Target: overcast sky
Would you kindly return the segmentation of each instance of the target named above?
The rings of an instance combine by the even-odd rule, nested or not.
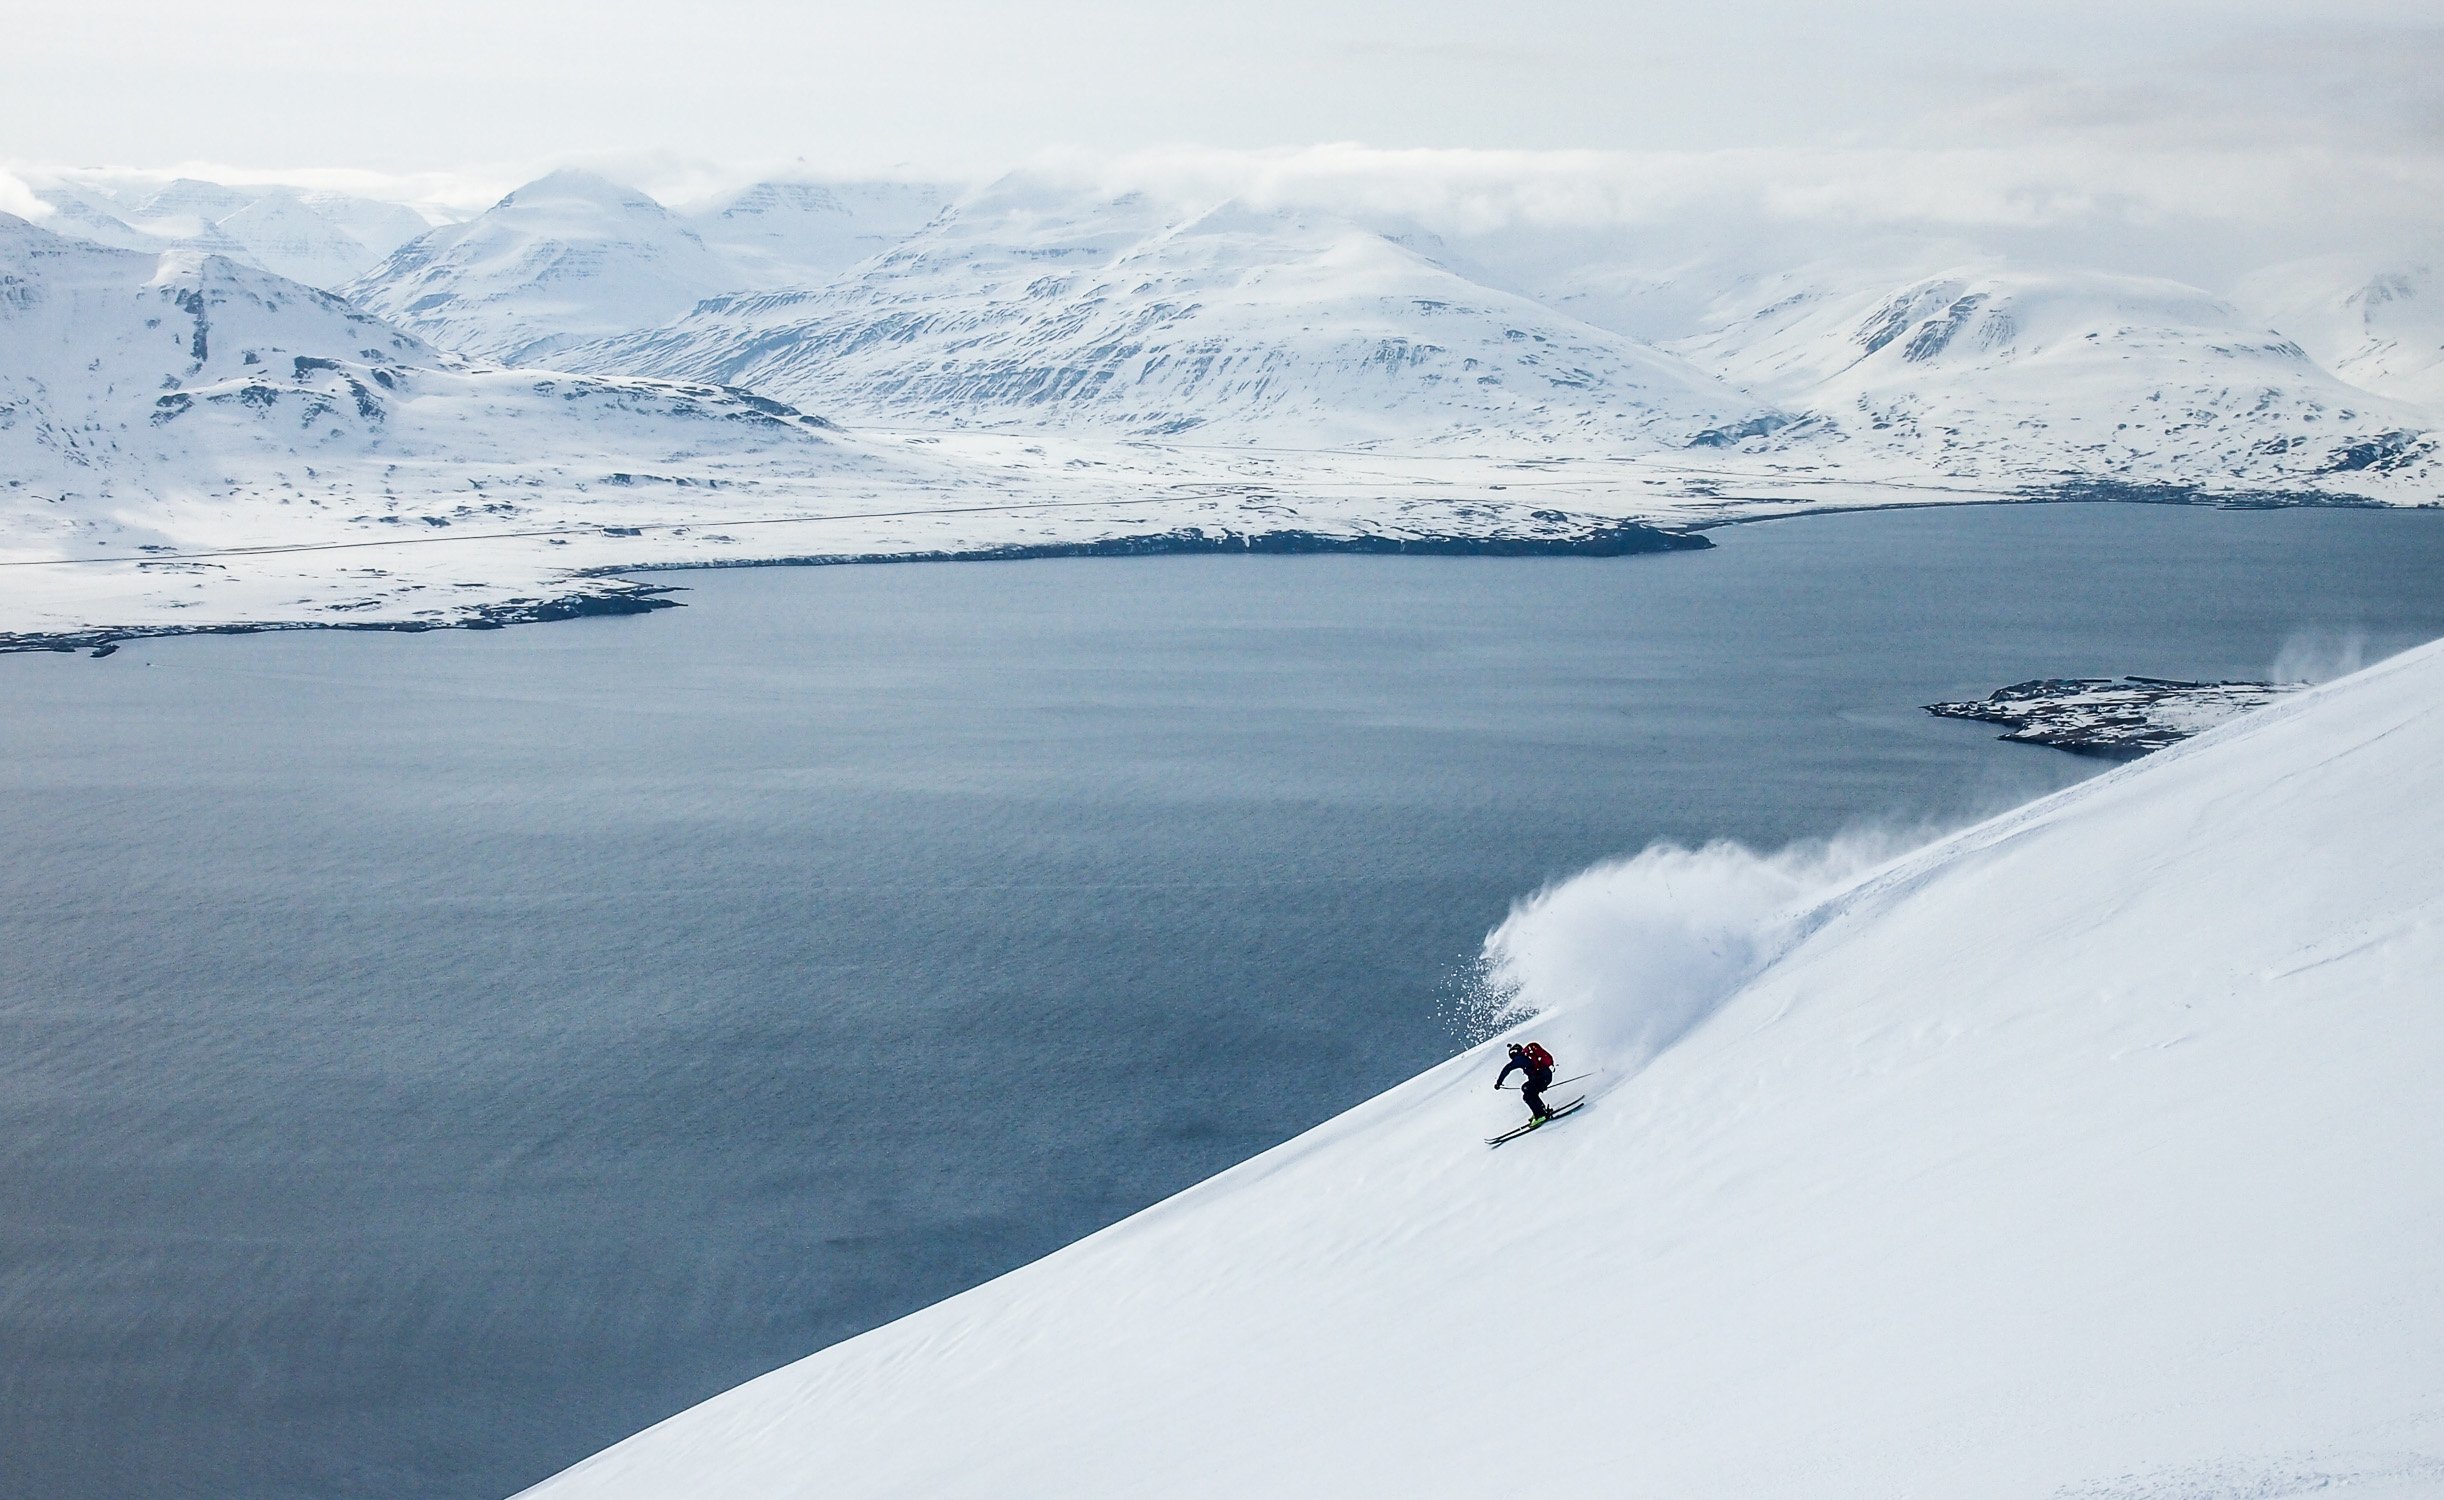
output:
[[[434,195],[480,198],[563,161],[599,165],[668,196],[798,159],[817,170],[987,174],[1033,158],[1133,162],[1139,171],[1385,177],[1394,192],[1471,191],[1515,177],[1542,181],[1546,210],[1634,214],[1725,181],[1790,213],[2017,220],[2239,214],[2272,227],[2306,214],[2413,241],[2432,227],[2444,184],[2444,22],[2434,1],[2115,0],[2111,3],[1585,3],[1581,0],[1323,0],[782,3],[778,0],[427,0],[386,6],[319,0],[7,0],[0,44],[0,157],[18,165],[202,165],[215,173],[355,169],[405,175]],[[1299,152],[1334,142],[1371,151]]]

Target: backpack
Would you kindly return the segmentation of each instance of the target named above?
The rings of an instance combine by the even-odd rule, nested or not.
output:
[[[1528,1061],[1540,1069],[1551,1070],[1557,1066],[1551,1054],[1537,1042],[1530,1041],[1522,1046],[1523,1054]]]

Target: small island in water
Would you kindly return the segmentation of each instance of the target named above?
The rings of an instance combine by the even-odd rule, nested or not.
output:
[[[2004,741],[2046,745],[2076,753],[2116,758],[2133,758],[2189,738],[2309,685],[2243,681],[2200,682],[2139,676],[2120,678],[2051,678],[2030,680],[2000,688],[1984,699],[1928,704],[1925,711],[1938,716],[1971,719],[2008,726]]]

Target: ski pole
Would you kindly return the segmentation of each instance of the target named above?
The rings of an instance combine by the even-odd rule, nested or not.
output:
[[[1565,1084],[1582,1080],[1593,1075],[1592,1071],[1586,1074],[1576,1075],[1569,1078],[1559,1079],[1546,1087],[1550,1088],[1557,1088]],[[1505,1091],[1518,1091],[1519,1087],[1507,1084],[1502,1084],[1497,1086]]]

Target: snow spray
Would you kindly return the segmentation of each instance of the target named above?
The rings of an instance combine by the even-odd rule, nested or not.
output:
[[[2368,634],[2362,630],[2304,629],[2293,632],[2283,643],[2267,673],[2267,680],[2276,683],[2302,683],[2319,684],[2355,673],[2376,660],[2392,655],[2394,649],[2372,648]]]
[[[1478,1041],[1533,1018],[1570,1071],[1591,1063],[1619,1074],[1634,1070],[1712,1013],[1806,932],[1811,911],[1864,872],[1927,840],[1927,832],[1858,831],[1762,854],[1734,841],[1693,847],[1661,842],[1630,858],[1606,862],[1521,900],[1486,940],[1475,980],[1456,1020]]]

